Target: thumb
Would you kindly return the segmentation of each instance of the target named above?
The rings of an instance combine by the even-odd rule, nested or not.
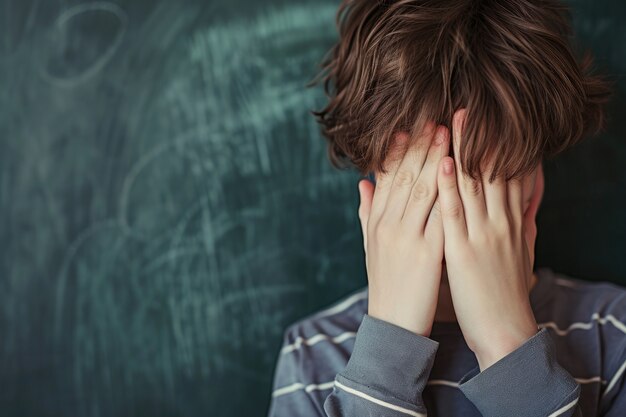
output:
[[[358,182],[358,186],[360,199],[360,204],[358,210],[358,215],[360,220],[363,237],[364,245],[365,252],[367,252],[367,228],[372,202],[374,190],[374,184],[370,181],[366,179],[363,179]]]

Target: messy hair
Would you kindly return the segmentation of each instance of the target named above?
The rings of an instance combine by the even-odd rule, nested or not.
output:
[[[314,85],[322,81],[329,101],[325,108],[311,112],[316,118],[328,143],[328,157],[336,168],[354,165],[363,176],[374,170],[386,173],[383,164],[394,136],[398,131],[408,131],[413,141],[429,120],[452,128],[452,117],[457,108],[467,108],[467,114],[459,155],[466,175],[474,179],[480,178],[480,167],[484,159],[496,155],[490,181],[502,174],[507,180],[528,174],[546,157],[550,158],[577,143],[587,134],[596,134],[604,128],[606,120],[603,108],[611,93],[609,80],[592,73],[592,57],[587,52],[578,63],[571,45],[570,11],[555,0],[405,0],[343,0],[335,16],[340,38],[322,60],[320,73],[308,85]]]

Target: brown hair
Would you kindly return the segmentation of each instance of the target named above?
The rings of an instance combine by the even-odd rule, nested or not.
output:
[[[335,16],[340,38],[323,60],[320,73],[308,85],[314,85],[323,80],[329,102],[321,111],[310,111],[322,126],[322,133],[328,141],[328,155],[334,167],[341,168],[352,162],[363,176],[373,170],[385,172],[383,163],[389,150],[390,141],[398,131],[421,132],[428,119],[451,128],[453,112],[464,106],[468,111],[459,155],[467,175],[474,179],[479,178],[482,159],[496,154],[491,180],[502,173],[509,179],[525,175],[538,165],[544,156],[551,157],[575,144],[586,134],[599,132],[605,125],[604,105],[610,96],[610,82],[590,73],[592,58],[587,53],[579,65],[569,44],[572,35],[567,8],[554,0],[400,0],[396,1],[343,0]]]

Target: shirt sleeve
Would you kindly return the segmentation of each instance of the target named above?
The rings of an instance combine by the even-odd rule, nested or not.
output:
[[[329,389],[326,387],[310,383],[302,376],[302,363],[307,360],[300,349],[296,349],[286,354],[282,354],[282,350],[293,343],[299,335],[297,325],[291,325],[284,331],[282,346],[277,361],[272,384],[272,393],[269,406],[268,417],[326,417],[321,405],[313,399],[309,391],[316,389]]]
[[[459,388],[481,413],[483,417],[492,417],[510,415],[523,415],[529,417],[583,417],[578,403],[581,387],[577,382],[557,361],[554,342],[551,335],[546,328],[542,328],[515,350],[481,372],[478,365],[464,375],[459,382]]]
[[[390,323],[365,314],[357,332],[353,351],[344,370],[336,375],[332,391],[325,400],[324,409],[328,417],[359,417],[373,415],[383,417],[425,417],[427,412],[422,397],[422,393],[429,377],[439,343],[431,339]]]

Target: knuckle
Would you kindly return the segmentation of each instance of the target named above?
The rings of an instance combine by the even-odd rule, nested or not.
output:
[[[373,235],[377,242],[383,243],[388,241],[391,237],[393,233],[392,230],[392,226],[386,221],[381,220],[373,226]]]
[[[431,215],[436,218],[441,216],[442,215],[440,202],[437,200],[436,200],[433,205],[431,209]]]
[[[384,189],[390,184],[391,180],[389,173],[378,177],[375,183],[375,189],[379,189],[380,190]]]
[[[425,184],[419,180],[413,185],[411,192],[411,201],[418,202],[426,200],[430,196],[431,192],[430,188]]]
[[[459,203],[453,203],[443,211],[444,215],[449,218],[456,219],[461,218],[463,213],[462,205]]]
[[[427,138],[421,138],[414,143],[413,146],[415,151],[414,154],[417,160],[418,156],[424,153],[428,152],[428,151],[431,146],[431,142],[430,137],[425,137]]]
[[[397,171],[394,179],[394,183],[399,186],[407,186],[412,184],[414,180],[414,175],[412,171],[403,169]]]
[[[407,151],[404,157],[404,158],[408,160],[412,166],[416,164],[420,163],[422,153],[424,153],[423,147],[424,145],[417,142],[415,143],[410,146],[412,147],[407,150]]]

